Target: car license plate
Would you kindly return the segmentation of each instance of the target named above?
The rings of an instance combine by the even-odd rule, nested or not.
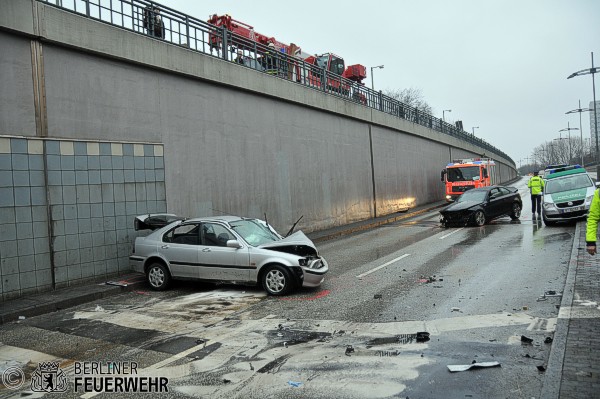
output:
[[[561,209],[560,212],[561,213],[567,213],[574,212],[578,211],[582,209],[582,207],[578,206],[576,207],[574,207],[565,209]]]

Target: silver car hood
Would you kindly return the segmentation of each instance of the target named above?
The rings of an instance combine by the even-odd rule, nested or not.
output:
[[[297,231],[291,235],[278,241],[274,242],[266,243],[257,247],[262,248],[272,248],[283,247],[287,246],[294,245],[300,246],[301,245],[312,247],[316,252],[316,248],[313,242],[301,231]]]

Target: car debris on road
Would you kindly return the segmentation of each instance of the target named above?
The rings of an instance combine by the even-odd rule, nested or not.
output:
[[[478,362],[466,365],[447,365],[447,369],[448,368],[450,372],[457,372],[466,371],[472,369],[481,368],[500,367],[501,365],[499,362],[495,361],[491,362]]]

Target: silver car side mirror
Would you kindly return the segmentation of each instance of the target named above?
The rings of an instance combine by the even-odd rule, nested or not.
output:
[[[228,240],[226,244],[227,246],[228,247],[240,249],[238,248],[242,248],[241,244],[236,240]]]

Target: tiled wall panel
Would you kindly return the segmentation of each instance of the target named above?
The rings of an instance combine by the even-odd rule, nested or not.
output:
[[[132,242],[137,233],[133,229],[133,221],[136,214],[166,212],[163,148],[160,144],[47,140],[0,136],[0,255],[0,292],[2,300],[106,277],[129,271],[128,258]]]

